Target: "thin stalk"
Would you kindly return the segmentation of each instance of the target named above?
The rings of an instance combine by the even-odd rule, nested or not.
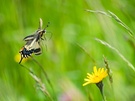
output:
[[[106,42],[101,40],[97,38],[95,40],[104,45],[108,47],[117,53],[128,65],[135,73],[135,68],[123,55],[115,48]]]
[[[31,57],[38,66],[40,67],[44,74],[46,79],[47,79],[48,84],[49,84],[52,89],[53,92],[55,96],[54,100],[55,99],[56,101],[56,97],[54,89],[50,80],[46,72],[40,63],[35,59],[31,56]]]

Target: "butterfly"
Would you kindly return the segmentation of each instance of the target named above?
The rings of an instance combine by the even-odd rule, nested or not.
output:
[[[23,58],[29,58],[27,57],[31,56],[32,52],[33,53],[36,55],[40,55],[42,53],[40,45],[40,41],[45,39],[42,38],[42,37],[46,32],[46,28],[48,27],[49,23],[49,21],[47,25],[43,30],[42,28],[43,22],[41,18],[40,17],[39,24],[39,28],[38,29],[34,34],[27,36],[23,39],[26,43],[21,49],[19,52],[21,54],[21,58],[19,64],[22,62]]]

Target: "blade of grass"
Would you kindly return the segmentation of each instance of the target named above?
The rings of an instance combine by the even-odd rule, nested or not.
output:
[[[51,100],[49,101],[53,101],[53,100],[49,93],[46,89],[45,85],[44,84],[39,77],[37,77],[34,73],[30,72],[31,77],[35,80],[39,88],[43,93],[43,94],[49,98]]]
[[[96,11],[94,10],[90,10],[86,9],[85,11],[93,13],[97,13],[105,15],[109,17],[112,17],[110,15],[105,12],[97,10]]]
[[[135,71],[135,67],[122,55],[118,50],[106,42],[101,40],[97,38],[95,38],[95,40],[104,45],[108,47],[117,53],[128,65],[133,71]]]
[[[97,10],[98,11],[92,10],[88,10],[88,9],[85,11],[93,13],[98,13],[109,17],[112,18],[119,24],[126,29],[126,30],[131,37],[135,39],[133,31],[123,22],[122,22],[120,18],[110,11],[109,10],[107,14],[106,12]],[[109,13],[109,14],[108,15],[108,13]]]
[[[50,101],[54,101],[53,100],[49,93],[46,89],[44,84],[41,82],[40,78],[37,77],[35,73],[34,75],[34,72],[25,66],[21,64],[18,65],[20,65],[28,71],[31,76],[36,82],[38,85],[40,89],[43,93],[44,95],[50,99]]]
[[[119,19],[121,18],[118,18],[115,14],[110,11],[108,11],[108,12],[112,18],[116,20],[121,26],[125,28],[130,36],[134,38],[134,34],[126,24]]]
[[[80,45],[77,43],[75,43],[78,47],[82,49],[90,58],[93,62],[95,65],[96,63],[96,62],[92,56],[85,50],[87,49],[85,49]]]
[[[31,56],[31,57],[35,63],[39,66],[44,74],[45,77],[48,83],[52,89],[53,92],[55,96],[54,95],[54,100],[56,100],[56,95],[52,84],[46,72],[43,67],[36,59]]]
[[[104,61],[105,65],[106,68],[108,73],[109,79],[109,80],[112,86],[113,81],[112,74],[112,72],[110,68],[107,60],[105,56],[103,56]]]
[[[110,68],[109,64],[105,56],[103,54],[103,57],[105,65],[106,68],[108,73],[109,79],[111,85],[113,98],[114,98],[114,101],[116,101],[115,98],[114,90],[113,85],[113,81],[112,72]]]

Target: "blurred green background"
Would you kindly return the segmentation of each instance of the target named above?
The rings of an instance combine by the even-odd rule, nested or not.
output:
[[[39,56],[32,55],[44,68],[47,73],[50,80],[53,86],[55,93],[55,95],[52,90],[48,84],[42,70],[39,67],[31,58],[23,64],[32,70],[41,80],[45,85],[47,90],[54,99],[55,96],[57,101],[101,101],[102,97],[100,93],[98,88],[93,84],[83,87],[82,85],[87,72],[91,73],[95,64],[98,67],[104,67],[103,55],[107,58],[109,65],[113,75],[113,87],[112,89],[107,77],[104,81],[104,93],[106,97],[107,101],[135,101],[135,72],[112,50],[96,41],[95,38],[101,39],[107,42],[113,46],[121,52],[126,58],[128,60],[135,66],[135,51],[134,42],[133,38],[128,35],[126,30],[121,26],[114,20],[103,15],[87,12],[86,13],[85,9],[99,10],[107,12],[108,10],[114,13],[134,32],[135,30],[135,12],[135,1],[133,0],[66,0],[2,0],[0,3],[0,48],[1,46],[0,53],[0,101],[50,101],[39,89],[34,79],[30,76],[28,71],[23,68],[16,62],[14,58],[18,53],[21,48],[25,43],[23,40],[24,37],[31,34],[37,30],[39,22],[39,18],[42,18],[44,28],[49,20],[50,24],[47,29],[46,40],[42,42],[42,48],[43,53]],[[77,44],[84,48],[90,54],[92,58],[89,57]],[[52,37],[50,38],[51,33],[52,33]]]

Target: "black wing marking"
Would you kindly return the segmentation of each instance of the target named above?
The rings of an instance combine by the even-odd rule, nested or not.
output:
[[[23,40],[27,41],[35,39],[34,38],[34,34],[32,35],[26,36]]]
[[[33,48],[32,50],[27,50],[24,46],[19,52],[21,55],[21,59],[19,63],[20,64],[23,59],[24,58],[28,58],[30,56],[32,56],[30,55],[34,52]]]
[[[27,41],[35,39],[38,35],[41,30],[39,29],[35,32],[33,32],[35,33],[28,36],[26,36],[23,40],[27,42]]]
[[[34,53],[36,55],[40,55],[42,52],[40,42],[40,40],[37,44],[36,42]]]
[[[40,43],[35,41],[35,43],[33,40],[32,44],[33,43],[32,47],[31,45],[26,45],[18,52],[21,54],[21,58],[19,64],[22,62],[23,58],[29,58],[27,57],[31,56],[32,52],[33,53],[36,55],[40,55],[42,52],[40,45]],[[30,48],[30,46],[31,46],[31,47]]]
[[[40,45],[40,40],[39,42],[35,42],[33,45],[32,50],[33,48],[33,53],[36,55],[40,55],[42,52]]]
[[[35,42],[31,48],[26,45],[18,52],[21,54],[21,59],[19,63],[20,64],[24,57],[25,58],[29,58],[27,57],[31,56],[32,52],[33,53],[36,55],[40,55],[42,53],[41,48],[39,42]],[[28,48],[29,48],[29,49],[28,50]]]

